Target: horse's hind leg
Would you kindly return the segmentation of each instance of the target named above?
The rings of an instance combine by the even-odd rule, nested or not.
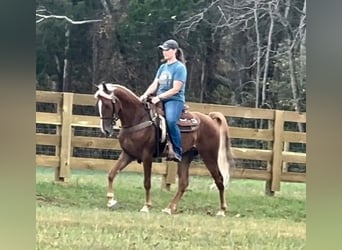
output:
[[[161,211],[169,214],[171,214],[170,215],[177,210],[177,206],[185,191],[189,184],[189,166],[195,155],[193,151],[188,151],[183,155],[182,160],[182,161],[178,163],[178,188],[177,192],[171,201],[166,208]]]
[[[225,195],[225,189],[222,175],[220,174],[218,164],[216,159],[210,155],[210,152],[206,151],[208,152],[204,152],[201,154],[203,161],[205,164],[215,182],[216,185],[219,191],[220,205],[220,209],[217,213],[216,215],[219,216],[225,216],[226,208],[227,210],[227,205]]]
[[[122,151],[116,164],[110,170],[108,174],[108,185],[107,196],[108,200],[107,205],[109,208],[113,208],[117,202],[114,198],[113,186],[113,182],[116,175],[123,169],[131,162],[132,162],[133,158],[127,154],[123,151]]]

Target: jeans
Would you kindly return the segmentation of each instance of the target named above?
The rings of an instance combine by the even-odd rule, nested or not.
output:
[[[167,127],[170,139],[173,146],[173,148],[174,152],[180,156],[182,155],[181,133],[177,123],[182,113],[182,111],[184,107],[184,103],[182,101],[174,100],[168,100],[164,102],[164,109]]]

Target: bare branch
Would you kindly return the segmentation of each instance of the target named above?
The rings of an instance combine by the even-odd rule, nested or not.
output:
[[[75,21],[66,16],[52,15],[44,15],[36,13],[36,17],[38,17],[41,19],[36,20],[36,23],[39,23],[47,19],[63,19],[72,24],[83,24],[87,23],[100,22],[104,20],[99,19],[87,20],[79,21]]]
[[[221,0],[215,0],[206,8],[197,14],[193,16],[192,16],[185,20],[180,22],[180,23],[176,29],[176,30],[174,33],[176,34],[184,30],[186,30],[186,34],[188,35],[191,29],[192,29],[198,25],[200,21],[202,21],[204,17],[204,14],[211,9],[214,5],[220,1]]]
[[[225,21],[227,24],[228,22],[228,20],[226,16],[221,7],[221,6],[218,5],[217,7],[219,10],[221,14],[221,15]]]
[[[46,13],[51,14],[45,7],[46,6],[38,6],[36,10],[36,14],[38,12],[42,12]]]
[[[39,23],[45,20],[45,18],[41,18],[41,19],[36,20],[36,23]]]
[[[297,7],[294,5],[290,4],[290,2],[288,2],[284,4],[285,6],[291,8],[291,7],[297,11],[299,13],[304,16],[306,16],[306,12],[302,10],[301,10]]]

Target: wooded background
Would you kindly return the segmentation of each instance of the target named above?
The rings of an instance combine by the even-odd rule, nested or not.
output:
[[[306,0],[243,0],[239,1],[231,0],[210,1],[206,0],[129,0],[36,0],[36,62],[37,90],[46,90],[81,93],[94,93],[94,85],[102,81],[121,83],[141,95],[153,79],[160,62],[161,54],[157,46],[167,39],[176,39],[184,50],[187,61],[188,77],[186,92],[186,101],[222,104],[249,107],[266,108],[306,112]],[[298,125],[300,131],[305,131],[305,127]]]

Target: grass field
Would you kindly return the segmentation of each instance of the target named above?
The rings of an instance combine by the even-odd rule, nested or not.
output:
[[[218,191],[208,189],[212,182],[210,177],[197,177],[191,176],[189,188],[179,205],[179,213],[170,216],[161,212],[175,193],[176,185],[172,185],[171,192],[160,190],[161,176],[154,175],[152,181],[152,198],[153,206],[149,214],[138,212],[144,203],[144,197],[143,178],[141,174],[121,173],[117,178],[114,186],[118,203],[114,212],[106,207],[106,197],[107,173],[100,171],[72,171],[72,176],[68,185],[54,184],[54,170],[46,168],[37,168],[36,175],[36,235],[37,249],[217,249],[305,249],[306,233],[306,184],[282,183],[280,192],[274,197],[268,197],[264,195],[264,182],[249,180],[232,180],[227,197],[228,205],[227,217],[219,218],[215,216],[219,206]]]

